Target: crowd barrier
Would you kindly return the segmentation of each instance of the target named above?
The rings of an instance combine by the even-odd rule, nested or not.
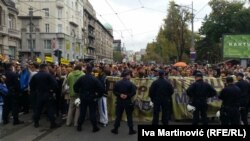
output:
[[[186,93],[186,89],[195,81],[193,77],[169,77],[169,79],[172,84],[174,88],[174,93],[172,96],[172,118],[175,120],[182,120],[191,119],[192,117],[192,113],[188,112],[187,109],[187,105],[189,100],[187,95]],[[131,78],[131,81],[137,86],[137,90],[136,95],[133,99],[133,100],[136,104],[135,109],[133,113],[134,120],[140,122],[144,122],[151,121],[152,119],[152,107],[150,103],[150,99],[148,95],[149,87],[150,89],[151,83],[156,79],[140,78]],[[208,99],[208,117],[215,117],[216,112],[218,111],[221,105],[221,100],[218,99],[218,95],[220,91],[224,88],[224,84],[221,78],[207,77],[203,77],[204,81],[209,83],[210,84],[216,89],[217,93],[217,95],[213,97]],[[108,82],[109,80],[108,99],[107,104],[108,110],[109,120],[113,121],[115,118],[115,106],[116,98],[113,94],[112,90],[115,83],[121,79],[120,77],[107,77]],[[124,121],[126,116],[124,113],[123,117]]]

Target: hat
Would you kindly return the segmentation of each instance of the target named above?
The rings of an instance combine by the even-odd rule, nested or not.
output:
[[[159,76],[163,76],[165,73],[165,71],[160,69],[159,71],[158,69]]]
[[[226,78],[226,82],[229,83],[233,83],[234,79],[233,81],[233,77],[229,76]]]
[[[121,75],[121,77],[126,77],[127,75],[131,75],[131,71],[127,69],[123,71]]]
[[[237,76],[239,76],[243,78],[244,76],[244,74],[242,73],[238,73]]]
[[[195,77],[203,77],[202,73],[200,72],[196,72],[195,75]]]

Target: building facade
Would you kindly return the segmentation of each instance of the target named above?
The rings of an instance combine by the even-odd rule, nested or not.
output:
[[[113,59],[113,29],[111,25],[107,24],[102,25],[100,22],[100,21],[97,20],[96,25],[96,43],[95,41],[96,49],[96,60],[97,62],[112,63]]]
[[[121,40],[119,39],[115,40],[113,42],[113,50],[117,52],[122,52],[122,47]]]
[[[96,20],[96,13],[92,6],[89,2],[88,0],[84,0],[84,13],[83,17],[84,21],[83,23],[84,29],[84,33],[85,49],[84,59],[87,60],[91,60],[96,59],[96,49],[95,42],[96,38],[95,34]]]
[[[20,48],[20,41],[21,37],[19,24],[17,19],[18,11],[16,8],[15,3],[10,0],[0,0],[0,52],[1,56],[8,60],[9,59],[17,59],[18,57],[18,51]]]
[[[83,18],[84,11],[83,10],[84,0],[52,0],[48,1],[34,0],[30,1],[24,0],[15,1],[19,11],[19,16],[21,28],[21,33],[22,47],[19,51],[21,55],[26,58],[31,58],[32,54],[36,57],[39,57],[43,59],[47,56],[53,57],[55,60],[56,58],[53,54],[54,49],[60,49],[62,52],[62,57],[70,61],[73,61],[77,59],[82,59],[84,56],[84,44],[83,40],[84,35]]]

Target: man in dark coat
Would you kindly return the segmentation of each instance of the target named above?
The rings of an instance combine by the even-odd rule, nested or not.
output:
[[[80,95],[80,101],[81,99],[80,108],[80,114],[78,122],[77,130],[80,131],[82,130],[82,125],[85,119],[87,108],[89,108],[90,118],[93,128],[92,132],[97,132],[100,130],[98,126],[97,125],[97,118],[96,114],[97,106],[97,102],[98,98],[102,96],[101,94],[102,94],[105,92],[103,87],[100,81],[91,74],[93,69],[91,65],[89,63],[86,68],[86,75],[82,76],[75,82],[74,87],[74,91],[78,94]]]
[[[243,80],[244,76],[244,74],[242,73],[238,73],[237,76],[238,83],[237,81],[236,86],[237,86],[241,89],[241,93],[239,94],[241,98],[240,103],[240,111],[241,121],[242,121],[244,125],[248,125],[248,110],[250,103],[249,105],[250,99],[250,84],[245,80]]]
[[[56,81],[50,73],[49,75],[48,66],[45,64],[41,64],[40,67],[40,71],[33,76],[29,84],[31,93],[35,94],[36,95],[34,101],[35,99],[35,109],[33,117],[34,119],[34,126],[35,128],[39,127],[39,122],[41,113],[44,107],[46,106],[46,107],[51,124],[50,129],[56,128],[60,126],[55,122],[55,92],[58,86]]]
[[[207,125],[208,124],[207,115],[207,111],[208,107],[207,103],[207,99],[216,95],[216,92],[214,88],[209,84],[203,81],[203,76],[201,72],[197,72],[195,75],[195,80],[197,81],[190,85],[186,92],[189,97],[191,101],[191,104],[195,107],[195,111],[193,113],[193,125],[198,125],[200,117],[201,116],[202,121],[203,125]]]
[[[165,74],[166,73],[162,70],[160,70],[159,73],[159,78],[153,82],[149,90],[149,96],[154,105],[153,108],[153,119],[152,124],[154,125],[158,125],[159,121],[159,115],[161,109],[162,111],[162,121],[163,125],[168,125],[168,121],[170,116],[171,110],[171,97],[174,91],[174,90],[170,82],[164,78]]]
[[[220,93],[219,97],[222,101],[222,105],[220,111],[220,116],[221,124],[224,125],[230,125],[228,124],[235,125],[239,125],[240,123],[240,113],[239,109],[240,103],[240,95],[239,95],[241,92],[240,88],[233,84],[233,78],[231,77],[227,77],[226,80],[227,85]]]
[[[131,73],[129,70],[124,70],[121,76],[123,77],[122,80],[118,81],[114,86],[113,92],[116,97],[116,117],[114,125],[114,127],[111,131],[112,133],[117,134],[118,134],[118,129],[120,125],[120,123],[124,109],[126,112],[127,117],[127,121],[129,128],[129,135],[136,134],[136,132],[133,127],[133,119],[132,114],[134,107],[134,106],[132,103],[132,97],[135,96],[136,92],[136,86],[130,81]]]
[[[12,111],[13,121],[13,125],[18,125],[16,124],[25,123],[22,121],[20,121],[18,116],[19,112],[20,93],[20,83],[18,74],[16,74],[13,64],[9,63],[11,64],[7,64],[6,67],[7,70],[5,74],[6,78],[6,85],[9,91],[8,94],[4,100],[5,105],[3,107],[3,123],[6,124],[9,122],[9,113],[11,109]]]

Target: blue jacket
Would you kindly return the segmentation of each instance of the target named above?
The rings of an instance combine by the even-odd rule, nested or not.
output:
[[[3,96],[6,96],[8,94],[8,90],[5,84],[0,83],[0,107],[2,103],[3,105]]]
[[[28,69],[27,68],[23,70],[20,75],[20,85],[21,91],[23,91],[28,88],[29,82],[29,77],[30,75]]]

